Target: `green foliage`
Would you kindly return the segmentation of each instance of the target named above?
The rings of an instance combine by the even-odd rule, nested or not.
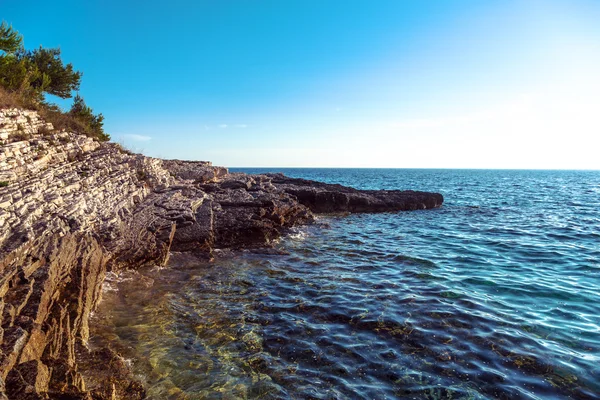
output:
[[[74,97],[74,101],[69,114],[76,119],[82,122],[87,128],[88,134],[102,141],[107,141],[110,137],[103,131],[103,124],[104,118],[102,114],[95,115],[90,107],[86,105],[84,99],[78,94]]]
[[[24,50],[23,45],[23,37],[4,21],[0,26],[0,106],[19,106],[38,110],[43,117],[54,125],[58,130],[63,129],[93,137],[101,141],[105,141],[111,138],[103,131],[103,122],[104,118],[102,114],[95,115],[80,96],[76,96],[70,111],[66,113],[62,112],[58,106],[45,102],[45,94],[50,94],[64,99],[71,98],[73,92],[79,90],[82,73],[75,70],[71,63],[65,65],[61,58],[61,50],[57,48],[46,49],[42,47],[34,50]]]
[[[79,89],[82,73],[74,70],[72,64],[63,65],[60,55],[60,49],[45,49],[41,47],[33,51],[18,50],[14,53],[0,55],[0,83],[7,90],[24,94],[34,98],[38,101],[43,101],[45,92],[62,98],[72,98],[72,92]]]
[[[82,73],[74,70],[72,63],[64,65],[59,48],[45,49],[41,47],[32,51],[23,49],[23,37],[4,21],[0,26],[0,51],[4,52],[0,56],[0,84],[9,91],[23,93],[42,102],[44,93],[55,95],[61,98],[72,98],[72,92],[79,90]]]
[[[5,187],[9,185],[9,182],[5,181],[0,181],[0,187]]]
[[[29,85],[40,93],[48,93],[65,99],[72,97],[72,92],[79,90],[82,73],[74,70],[72,63],[64,65],[60,57],[60,48],[48,49],[40,48],[33,51],[21,51],[17,52],[17,59],[20,61],[29,61],[29,66],[32,73],[29,77]]]
[[[23,41],[22,36],[9,25],[4,20],[0,25],[0,51],[7,53],[13,53],[22,47]]]
[[[32,85],[32,81],[48,79],[41,76],[35,65],[30,60],[21,58],[21,59],[14,55],[0,56],[0,85],[10,92],[18,93],[20,95],[31,99],[38,102],[43,99],[42,91],[35,89]]]
[[[103,118],[101,115],[93,116],[99,120],[98,122],[94,123],[95,129],[89,125],[90,118],[81,117],[76,113],[66,112],[62,112],[59,107],[53,104],[43,103],[38,107],[38,111],[44,120],[52,123],[55,129],[60,131],[65,130],[71,132],[75,132],[98,139],[100,141],[106,141],[110,139],[109,135],[103,132],[102,128]],[[66,139],[60,138],[61,143]]]
[[[0,49],[3,53],[0,56],[0,85],[10,92],[17,92],[23,94],[27,92],[29,94],[31,80],[38,77],[39,72],[31,60],[21,57],[24,52],[22,45],[23,41],[22,36],[4,21],[0,26]]]

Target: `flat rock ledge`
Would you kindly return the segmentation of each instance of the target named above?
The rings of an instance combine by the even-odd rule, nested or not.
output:
[[[124,360],[110,348],[91,350],[87,345],[90,334],[89,317],[101,298],[102,286],[107,272],[139,267],[145,264],[166,264],[170,251],[194,252],[210,260],[215,249],[242,249],[268,246],[291,227],[312,222],[315,213],[360,212],[386,212],[438,208],[444,201],[440,194],[410,191],[362,191],[342,186],[286,177],[280,174],[250,175],[230,172],[225,168],[212,166],[210,162],[163,160],[132,154],[111,143],[100,143],[81,135],[56,131],[33,111],[5,108],[0,115],[0,399],[145,399],[145,388],[133,378]]]

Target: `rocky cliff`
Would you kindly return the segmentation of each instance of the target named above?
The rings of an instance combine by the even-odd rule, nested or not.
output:
[[[437,208],[444,202],[440,194],[406,191],[361,191],[341,186],[288,178],[280,174],[255,176],[228,173],[227,169],[202,162],[156,159],[129,153],[115,144],[103,143],[73,133],[56,131],[33,111],[11,109],[0,112],[0,398],[23,399],[61,398],[75,399],[144,398],[144,388],[130,377],[124,361],[109,349],[90,351],[87,346],[90,314],[100,299],[102,283],[107,272],[137,267],[145,263],[167,263],[169,251],[192,251],[210,259],[214,249],[265,246],[291,226],[312,222],[314,212],[374,212]]]

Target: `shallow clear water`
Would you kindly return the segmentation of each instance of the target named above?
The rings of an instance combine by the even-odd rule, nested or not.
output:
[[[360,188],[407,189],[438,191],[445,196],[444,206],[438,210],[320,217],[316,225],[296,230],[277,245],[286,254],[264,255],[246,253],[228,254],[215,263],[204,263],[176,255],[168,268],[126,273],[108,283],[96,320],[93,343],[109,343],[132,361],[135,370],[147,383],[151,398],[349,398],[353,399],[414,398],[600,398],[600,171],[373,170],[291,169],[282,171],[291,176],[340,183]]]

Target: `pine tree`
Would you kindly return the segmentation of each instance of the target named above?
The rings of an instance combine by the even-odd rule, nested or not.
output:
[[[0,51],[7,53],[13,53],[22,47],[23,43],[23,39],[21,35],[10,26],[6,21],[2,21],[0,25]]]
[[[109,136],[104,132],[103,128],[104,116],[101,114],[95,115],[90,107],[86,105],[84,100],[78,93],[75,97],[69,113],[73,117],[81,122],[89,129],[88,133],[102,141],[109,140]]]
[[[38,73],[31,81],[31,86],[41,92],[52,94],[64,99],[72,97],[72,92],[79,90],[82,73],[74,70],[72,63],[64,65],[60,56],[61,52],[59,48],[45,49],[41,47],[33,51],[20,51],[18,55],[18,59],[29,59],[36,67]]]

